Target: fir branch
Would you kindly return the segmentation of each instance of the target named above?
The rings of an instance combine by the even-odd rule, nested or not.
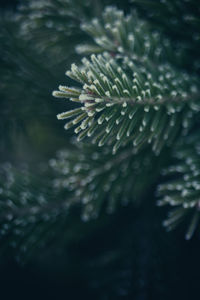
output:
[[[159,185],[158,190],[158,196],[161,198],[157,205],[169,205],[175,208],[170,211],[167,220],[165,220],[163,224],[169,230],[173,229],[180,223],[184,221],[188,220],[189,224],[185,237],[187,240],[191,238],[199,222],[200,212],[200,151],[199,134],[188,138],[178,146],[176,147],[174,155],[177,160],[177,163],[164,170],[163,173],[164,175],[169,177],[168,181]]]
[[[96,218],[104,211],[108,213],[113,213],[120,205],[126,205],[131,202],[138,203],[146,194],[159,175],[160,166],[164,163],[161,159],[149,154],[149,150],[147,149],[136,155],[131,147],[127,147],[121,150],[114,156],[110,153],[109,148],[104,147],[100,153],[98,147],[81,144],[76,143],[71,150],[63,150],[59,152],[56,158],[49,161],[50,168],[39,172],[39,176],[31,174],[27,167],[20,171],[8,164],[1,166],[0,179],[0,222],[1,226],[0,239],[2,247],[0,251],[4,252],[11,248],[16,251],[16,258],[23,263],[39,250],[50,244],[61,236],[63,242],[69,238],[63,234],[63,229],[67,226],[70,215],[71,209],[77,207],[81,209],[81,220],[86,221]],[[154,165],[158,165],[156,169]]]
[[[98,145],[101,146],[108,143],[113,145],[114,154],[120,146],[132,141],[135,148],[144,144],[151,143],[155,153],[159,154],[165,144],[171,144],[177,135],[184,131],[185,133],[190,127],[192,117],[196,111],[199,111],[199,103],[198,80],[184,73],[179,72],[167,64],[159,66],[157,70],[143,66],[136,65],[130,60],[126,58],[123,65],[119,64],[118,60],[106,53],[102,55],[92,55],[90,61],[85,58],[82,60],[83,66],[79,68],[73,63],[71,70],[66,73],[66,74],[83,85],[82,89],[72,90],[66,87],[60,86],[60,90],[53,93],[55,97],[68,98],[71,100],[82,104],[81,108],[73,111],[66,112],[58,115],[58,119],[63,119],[75,117],[65,125],[66,129],[81,123],[74,131],[79,134],[78,141],[85,137],[93,137],[94,142],[98,141]]]
[[[166,37],[170,39],[175,47],[184,49],[185,59],[180,61],[181,65],[193,72],[195,69],[199,74],[200,66],[199,48],[200,46],[200,32],[199,28],[200,20],[199,16],[200,14],[200,9],[198,1],[194,0],[187,0],[161,1],[152,0],[148,1],[144,0],[131,0],[135,9],[137,9],[138,14],[142,16],[155,30],[158,28],[164,33]]]
[[[33,253],[47,245],[58,236],[66,221],[69,213],[69,201],[68,201],[70,193],[66,190],[56,190],[52,188],[51,179],[47,178],[47,174],[43,174],[45,177],[45,181],[35,175],[31,175],[30,171],[25,167],[23,171],[19,171],[9,164],[5,164],[4,166],[1,166],[0,199],[0,219],[1,229],[0,233],[1,247],[1,252],[8,251],[9,248],[16,249],[16,258],[20,259],[23,264]]]
[[[126,205],[130,202],[140,203],[140,201],[155,181],[159,175],[160,166],[163,165],[163,157],[158,158],[146,148],[138,154],[135,153],[132,147],[128,146],[119,150],[117,154],[111,155],[109,147],[104,146],[100,150],[98,147],[80,143],[75,143],[76,147],[72,150],[64,150],[59,152],[57,158],[50,160],[50,165],[53,169],[55,174],[54,184],[54,188],[59,190],[65,188],[73,193],[76,201],[82,204],[82,219],[85,221],[93,218],[97,218],[101,212],[105,210],[109,213],[113,213],[120,205]],[[149,176],[150,172],[153,175]]]
[[[167,61],[173,64],[181,66],[185,55],[182,47],[174,47],[174,44],[170,42],[167,38],[162,36],[159,30],[152,29],[150,24],[139,18],[135,10],[130,13],[132,14],[125,15],[123,11],[118,9],[113,6],[110,6],[105,9],[100,20],[96,18],[89,22],[83,22],[81,27],[83,31],[90,35],[94,44],[81,44],[76,47],[77,52],[80,54],[86,54],[97,53],[105,51],[109,52],[114,56],[123,58],[125,56],[137,63],[143,63],[148,60],[148,64],[153,65],[156,69],[156,65],[162,63],[163,61]]]

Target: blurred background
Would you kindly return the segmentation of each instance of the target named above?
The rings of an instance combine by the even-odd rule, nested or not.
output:
[[[130,206],[122,209],[112,216],[103,215],[100,219],[86,223],[81,222],[76,208],[70,215],[67,221],[66,230],[67,240],[64,247],[56,242],[39,251],[24,264],[16,258],[11,251],[0,257],[0,296],[2,300],[11,299],[92,299],[98,300],[115,299],[132,299],[136,300],[157,299],[199,299],[200,291],[200,278],[199,274],[200,260],[199,256],[200,242],[199,236],[187,243],[182,237],[182,229],[168,234],[160,225],[166,212],[157,208],[153,205],[154,199],[153,187],[142,206],[136,209]],[[44,26],[40,17],[46,10],[34,11],[34,4],[31,13],[27,8],[23,8],[20,18],[15,15],[21,0],[2,0],[0,4],[1,23],[0,36],[0,74],[2,79],[0,86],[0,163],[10,162],[19,168],[26,162],[35,175],[38,171],[38,166],[46,165],[51,158],[55,156],[57,150],[69,147],[69,142],[72,132],[63,130],[63,123],[57,121],[56,114],[66,109],[66,103],[59,101],[50,96],[60,83],[66,84],[65,71],[70,67],[71,63],[79,59],[74,50],[75,45],[88,38],[76,29],[80,20],[73,17],[55,20],[55,25],[46,17]],[[78,13],[87,12],[88,18],[99,14],[102,5],[113,3],[127,11],[129,10],[129,1],[95,1],[94,10],[82,5]],[[19,35],[18,24],[24,23],[24,30]],[[32,19],[37,18],[37,24],[33,26]],[[63,28],[66,28],[65,38],[63,41]]]

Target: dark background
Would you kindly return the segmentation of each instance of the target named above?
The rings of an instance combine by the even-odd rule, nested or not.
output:
[[[20,1],[16,0],[1,0],[1,4],[0,5],[1,5],[1,9],[8,9],[6,8],[11,9],[15,9],[17,5]]]
[[[181,230],[167,234],[160,226],[164,213],[155,207],[154,208],[149,204],[153,195],[153,190],[144,203],[142,209],[134,210],[130,207],[111,217],[106,217],[101,221],[97,221],[97,230],[88,231],[88,225],[82,224],[83,230],[83,237],[71,243],[62,253],[58,251],[47,253],[23,266],[17,262],[8,254],[6,258],[0,260],[0,299],[77,299],[132,299],[136,300],[157,299],[187,299],[198,300],[200,296],[200,257],[199,253],[200,241],[198,234],[189,243],[183,239]],[[3,0],[1,4],[1,10],[6,8],[14,9],[18,1]]]

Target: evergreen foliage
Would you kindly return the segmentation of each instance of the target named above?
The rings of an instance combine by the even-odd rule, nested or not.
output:
[[[74,131],[78,136],[78,142],[73,142],[71,129],[66,135],[61,133],[59,125],[52,120],[48,132],[40,126],[43,143],[46,135],[53,145],[45,163],[45,171],[39,168],[38,174],[32,174],[32,169],[20,171],[20,164],[13,167],[8,164],[3,165],[1,173],[0,200],[1,241],[5,248],[12,246],[22,261],[30,257],[36,248],[48,245],[59,236],[68,239],[64,232],[73,216],[73,207],[77,208],[82,220],[86,221],[98,218],[104,221],[105,213],[119,212],[124,204],[133,207],[143,203],[150,189],[156,190],[154,200],[160,205],[175,206],[163,224],[169,229],[175,228],[182,220],[190,222],[186,234],[186,240],[191,238],[198,224],[200,213],[199,196],[200,178],[199,149],[200,137],[198,133],[200,110],[199,71],[199,46],[200,36],[198,6],[196,1],[129,1],[98,1],[43,0],[24,3],[14,15],[6,14],[1,17],[0,47],[1,61],[1,107],[2,111],[1,132],[2,145],[0,149],[2,153],[9,145],[13,146],[14,136],[8,132],[8,115],[30,135],[30,129],[35,119],[40,123],[44,115],[50,115],[52,119],[60,111],[65,111],[57,115],[58,119],[66,120],[65,129],[75,127]],[[53,92],[53,96],[63,99],[49,101],[51,91],[60,83],[59,90]],[[64,148],[53,158],[54,152],[59,147]],[[116,4],[121,9],[111,6],[104,7],[109,4]],[[67,86],[63,77],[66,68]],[[8,136],[12,138],[12,144],[6,140]],[[128,2],[129,14],[124,7]],[[35,138],[34,130],[30,137]],[[16,151],[12,148],[11,155]],[[58,132],[62,137],[58,139]],[[24,104],[26,98],[28,105]]]
[[[1,167],[0,194],[0,218],[1,230],[0,234],[1,244],[1,255],[10,248],[16,250],[16,257],[21,263],[25,263],[38,248],[40,249],[54,239],[59,236],[62,227],[65,226],[66,220],[66,211],[68,207],[68,200],[69,193],[66,191],[54,189],[48,174],[43,171],[43,176],[45,176],[45,180],[41,180],[41,173],[40,178],[31,174],[27,167],[23,166],[20,172],[7,163]]]
[[[136,155],[133,148],[127,147],[120,150],[114,157],[107,146],[100,149],[96,146],[75,143],[76,147],[73,149],[60,151],[55,159],[50,159],[50,165],[55,172],[54,187],[59,190],[67,189],[73,193],[73,202],[82,204],[82,219],[85,221],[98,217],[104,208],[109,214],[115,212],[120,205],[127,206],[130,201],[134,201],[136,205],[147,193],[151,186],[156,180],[159,175],[159,166],[163,164],[161,160],[157,158],[147,149]],[[153,167],[152,161],[157,164],[157,168]],[[148,175],[152,172],[151,179]]]
[[[149,21],[154,28],[159,28],[166,36],[172,40],[174,44],[186,51],[187,59],[182,61],[182,67],[195,71],[199,73],[200,69],[199,51],[198,51],[200,44],[200,34],[199,30],[200,14],[200,9],[198,1],[194,0],[188,0],[160,1],[133,0],[131,1],[136,7],[138,12]]]
[[[170,211],[168,219],[164,221],[164,225],[170,230],[174,228],[178,224],[186,219],[190,218],[190,223],[188,229],[186,233],[186,239],[190,239],[193,234],[198,222],[200,214],[199,213],[199,194],[200,187],[199,154],[200,156],[199,139],[198,135],[195,134],[186,139],[179,144],[176,148],[174,152],[174,156],[177,160],[176,164],[171,166],[162,172],[165,174],[163,175],[172,177],[168,182],[160,185],[158,189],[158,195],[163,198],[157,203],[160,205],[164,205],[168,204],[173,207],[176,207]]]
[[[65,97],[77,102],[85,104],[81,109],[59,114],[57,118],[62,119],[77,116],[65,125],[66,129],[83,121],[75,130],[76,133],[81,132],[78,137],[78,141],[86,136],[90,137],[94,135],[94,140],[101,146],[108,142],[113,144],[114,154],[120,146],[132,140],[134,147],[139,147],[143,144],[151,143],[155,153],[159,154],[165,142],[171,143],[182,132],[186,133],[191,124],[190,120],[193,116],[193,111],[199,111],[198,102],[198,79],[180,71],[171,66],[170,57],[177,58],[170,53],[174,49],[167,39],[163,41],[159,34],[155,32],[152,34],[143,21],[139,21],[135,15],[124,16],[122,11],[119,11],[112,7],[108,7],[104,13],[104,26],[95,18],[91,25],[83,24],[82,26],[85,31],[91,34],[100,48],[96,51],[109,51],[110,55],[106,52],[102,55],[92,55],[90,60],[82,58],[83,65],[78,68],[74,63],[71,70],[65,74],[84,85],[82,90],[71,90],[63,86],[59,87],[60,91],[53,94],[57,97]],[[89,46],[78,46],[78,52],[94,50]],[[179,58],[184,59],[179,52]]]
[[[58,115],[58,119],[71,119],[65,125],[65,130],[77,125],[75,129],[79,141],[86,137],[92,137],[92,142],[101,146],[107,145],[111,147],[114,155],[120,147],[133,145],[134,152],[138,153],[149,144],[157,156],[165,146],[172,146],[180,135],[186,136],[195,125],[195,121],[198,117],[200,108],[199,104],[198,77],[195,70],[189,73],[184,69],[180,69],[181,62],[187,54],[184,47],[174,55],[175,48],[170,40],[164,38],[162,34],[149,28],[145,22],[138,19],[136,13],[125,16],[123,12],[109,6],[103,13],[103,20],[94,19],[90,24],[82,23],[82,29],[91,35],[96,45],[96,49],[93,45],[79,45],[77,49],[78,53],[104,52],[100,54],[92,54],[89,60],[84,57],[80,66],[72,64],[71,71],[67,71],[66,75],[78,82],[83,87],[73,88],[59,86],[59,90],[53,93],[54,97],[67,98],[82,105],[82,106]],[[192,204],[196,207],[195,214],[188,232],[185,238],[190,239],[198,220],[198,209],[195,201],[190,194]],[[174,203],[174,198],[168,195],[168,184],[160,187],[165,196],[163,202]],[[170,224],[180,216],[185,215],[187,205],[183,204],[183,209],[163,224]],[[179,187],[181,191],[185,185],[185,181]],[[184,196],[185,188],[180,195]]]

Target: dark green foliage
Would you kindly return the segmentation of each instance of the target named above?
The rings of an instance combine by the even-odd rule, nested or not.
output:
[[[200,145],[199,134],[195,134],[194,136],[188,138],[183,141],[178,145],[174,151],[174,157],[178,160],[174,164],[167,169],[163,171],[164,175],[168,175],[169,179],[166,183],[162,183],[158,188],[158,195],[162,197],[158,204],[161,205],[169,205],[175,208],[170,211],[168,218],[163,224],[170,230],[174,228],[178,224],[186,219],[189,219],[189,225],[188,229],[186,233],[186,239],[190,239],[194,232],[199,221],[200,213],[200,204],[199,200],[200,194]]]
[[[152,150],[158,155],[166,145],[171,146],[175,143],[176,139],[182,135],[186,136],[195,125],[195,119],[198,119],[199,105],[198,77],[187,73],[183,61],[190,53],[180,37],[180,43],[174,43],[166,38],[161,31],[152,32],[154,25],[150,29],[147,24],[139,19],[135,13],[127,16],[113,7],[108,7],[103,14],[103,20],[94,19],[91,23],[83,22],[82,29],[92,36],[95,44],[85,44],[77,47],[78,53],[104,52],[97,55],[92,54],[90,59],[82,58],[82,64],[78,67],[72,63],[71,71],[67,71],[67,75],[81,84],[82,88],[70,88],[63,86],[59,86],[59,91],[54,92],[53,95],[60,98],[68,98],[73,101],[82,104],[82,106],[70,111],[59,114],[57,119],[70,119],[65,126],[65,130],[77,125],[74,132],[78,134],[78,140],[88,137],[92,137],[92,142],[101,146],[105,144],[112,147],[114,155],[121,146],[133,144],[134,153],[140,153],[141,149],[148,144],[152,144]],[[190,238],[198,220],[198,214],[193,196],[189,195],[196,211],[186,238]],[[171,202],[167,190],[168,185],[161,186],[164,196],[164,202],[175,203],[173,196]],[[169,225],[173,219],[177,220],[179,215],[184,216],[187,212],[185,202],[182,209],[171,220],[164,223]],[[92,198],[92,193],[86,193],[86,200]],[[172,6],[170,10],[174,12],[177,8]],[[196,16],[190,16],[190,20],[195,20]],[[102,188],[101,182],[95,189]],[[195,74],[197,62],[192,72]],[[110,187],[110,199],[113,189]],[[178,45],[180,50],[175,50]],[[198,29],[194,27],[194,32]]]
[[[130,214],[139,214],[140,208],[146,212],[144,218],[135,223],[129,215],[130,231],[128,226],[122,227],[127,232],[120,231],[121,243],[111,250],[110,255],[98,255],[88,263],[92,275],[93,269],[90,265],[105,267],[108,273],[106,278],[90,275],[91,286],[101,289],[108,288],[108,296],[130,295],[130,286],[133,282],[129,275],[133,268],[132,261],[136,270],[152,268],[148,254],[145,250],[152,243],[146,233],[151,231],[140,229],[148,227],[154,217],[148,217],[148,211],[153,210],[152,197],[156,203],[155,185],[158,184],[159,204],[168,204],[176,207],[164,223],[171,229],[183,220],[191,222],[185,238],[190,239],[199,219],[199,132],[193,140],[188,138],[198,126],[200,105],[199,84],[199,8],[195,1],[133,1],[129,6],[128,1],[81,1],[50,0],[52,1],[29,1],[20,7],[14,16],[9,14],[1,17],[0,47],[1,65],[1,145],[2,161],[11,157],[17,168],[4,165],[2,172],[0,202],[0,213],[2,250],[15,249],[11,253],[24,262],[46,249],[59,248],[63,251],[76,241],[100,230],[105,230],[112,225],[114,214],[107,216],[107,212],[119,214],[130,208]],[[72,130],[64,134],[55,118],[56,113],[67,110],[57,115],[59,119],[67,119],[66,130],[75,126],[75,132],[82,143],[71,143]],[[38,168],[36,173],[31,167],[24,171],[19,171],[20,160],[30,160],[32,165],[44,160],[45,170]],[[159,176],[170,164],[176,166],[167,168],[170,182],[164,183],[166,179]],[[52,92],[60,82],[62,83],[54,94],[60,101],[49,99]],[[46,167],[50,157],[54,156],[57,150],[65,146],[66,150],[58,151],[58,155],[50,161],[50,167]],[[19,134],[13,134],[13,126],[23,139],[20,151],[17,147],[20,143]],[[116,4],[126,12],[112,6],[105,8],[106,4]],[[67,71],[68,79],[62,77],[73,62],[71,70]],[[135,238],[133,251],[127,249]],[[160,223],[162,217],[157,216],[155,222]],[[144,281],[148,277],[145,272],[141,276]],[[115,274],[111,272],[112,266],[116,268]],[[148,200],[148,192],[154,190]],[[113,289],[110,293],[109,280]],[[106,299],[102,293],[99,299]],[[31,141],[27,148],[27,140]]]
[[[8,248],[13,248],[16,253],[16,257],[23,263],[34,253],[54,240],[59,237],[60,233],[67,222],[68,208],[68,198],[70,197],[70,193],[62,189],[58,190],[53,188],[51,179],[46,172],[40,172],[40,177],[31,175],[31,171],[26,168],[28,167],[22,167],[23,171],[19,171],[8,164],[1,167],[0,188],[0,219],[1,229],[0,233],[1,249],[1,253],[10,249]],[[42,179],[42,174],[45,178],[45,180]]]
[[[199,99],[196,78],[192,84],[187,75],[176,72],[167,65],[158,66],[158,75],[143,67],[138,68],[128,57],[125,66],[120,67],[119,63],[108,54],[91,56],[91,62],[83,58],[83,68],[79,70],[77,66],[72,64],[72,69],[67,75],[83,84],[83,90],[71,90],[60,85],[60,91],[54,93],[55,97],[67,98],[83,104],[81,108],[58,115],[59,119],[75,118],[64,126],[67,129],[75,125],[80,125],[74,130],[77,133],[81,132],[78,137],[78,141],[87,136],[92,137],[95,144],[98,140],[99,147],[105,144],[113,144],[113,152],[115,153],[120,146],[131,141],[136,149],[143,144],[151,143],[155,153],[159,154],[164,144],[173,142],[177,135],[184,130],[184,134],[191,126],[191,120],[195,111],[199,111],[199,106],[197,100]]]
[[[196,70],[199,74],[200,68],[199,50],[200,44],[200,10],[199,1],[193,0],[182,0],[166,1],[160,0],[156,1],[148,0],[132,0],[133,5],[141,15],[151,23],[154,28],[159,28],[163,33],[174,42],[172,43],[176,45],[180,48],[185,49],[187,59],[182,61],[182,66],[192,71]]]
[[[156,180],[159,175],[160,166],[164,163],[154,155],[148,148],[142,151],[138,154],[134,153],[133,147],[127,147],[120,149],[116,155],[112,155],[108,146],[100,149],[96,146],[86,145],[80,143],[71,149],[60,151],[57,158],[50,160],[50,166],[54,169],[55,173],[54,188],[60,190],[67,189],[73,193],[72,203],[82,203],[82,219],[86,221],[92,218],[97,218],[103,209],[108,213],[113,213],[121,206],[126,206],[132,201],[138,204],[141,198],[147,194],[151,186]]]
[[[97,56],[93,54],[90,60],[83,58],[80,68],[73,64],[71,70],[65,74],[82,84],[82,89],[73,90],[60,86],[60,91],[54,93],[54,97],[69,98],[73,101],[83,104],[81,109],[59,114],[58,119],[75,118],[65,125],[66,129],[78,124],[74,132],[79,133],[78,140],[88,137],[93,137],[93,142],[98,142],[99,147],[105,144],[113,145],[114,154],[120,146],[131,141],[136,149],[151,142],[153,151],[158,155],[165,144],[171,145],[180,133],[186,134],[191,125],[194,112],[199,112],[198,78],[176,69],[176,65],[171,65],[175,58],[178,66],[183,57],[180,50],[178,56],[172,54],[173,46],[157,32],[152,33],[147,24],[137,18],[135,14],[126,16],[120,11],[108,6],[103,15],[103,23],[95,18],[91,24],[83,24],[82,28],[92,36],[99,48],[96,48],[96,52],[109,51]],[[94,46],[84,45],[78,47],[78,53],[95,51]]]

